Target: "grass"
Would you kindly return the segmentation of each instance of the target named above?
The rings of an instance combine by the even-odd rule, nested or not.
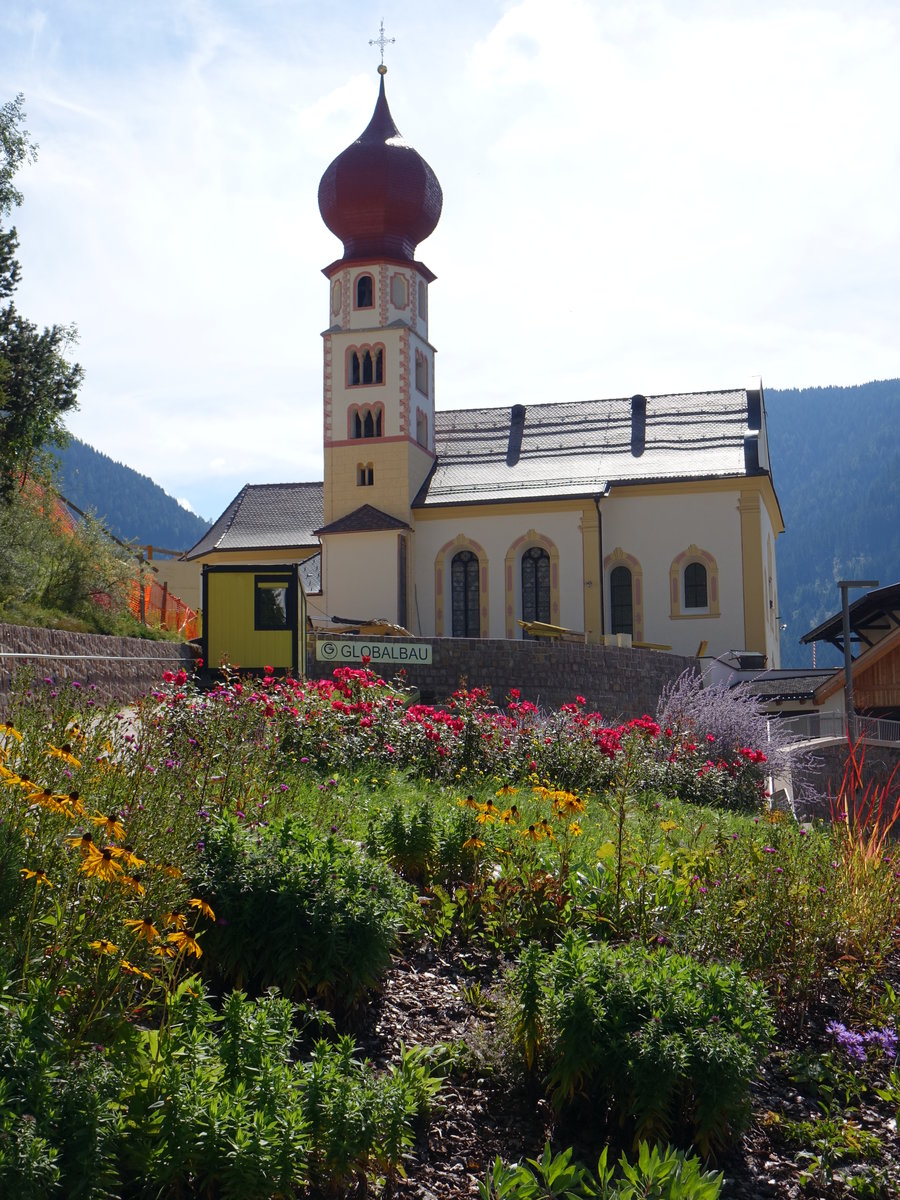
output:
[[[781,1146],[806,1194],[877,1195],[887,1156],[865,1113],[887,1123],[896,1105],[897,998],[883,975],[897,952],[900,869],[878,823],[897,811],[896,782],[887,781],[862,818],[804,826],[764,805],[764,749],[690,724],[661,728],[651,719],[611,725],[576,701],[546,715],[515,697],[499,708],[477,689],[458,691],[442,710],[408,704],[364,667],[323,683],[228,679],[204,695],[183,672],[169,674],[132,719],[99,708],[88,689],[21,676],[0,741],[0,1182],[18,1195],[304,1195],[318,1187],[379,1186],[401,1175],[411,1142],[439,1098],[441,1054],[402,1057],[380,1074],[360,1057],[351,1035],[398,952],[433,942],[445,954],[486,947],[504,967],[464,997],[493,1048],[481,1065],[510,1097],[554,1100],[556,1147],[573,1138],[587,1154],[637,1152],[641,1140],[725,1163],[749,1128]],[[786,1078],[813,1110],[779,1123],[751,1107],[750,1083],[761,1070]],[[497,1170],[494,1188],[525,1196],[528,1174]],[[292,1148],[290,1162],[271,1151],[278,1141]],[[630,1032],[608,1021],[627,1009]],[[708,1071],[726,1060],[736,1065],[720,1078]],[[842,812],[863,812],[848,791]]]

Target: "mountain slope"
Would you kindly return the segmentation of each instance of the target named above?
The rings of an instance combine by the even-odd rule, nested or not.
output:
[[[766,403],[773,476],[787,528],[777,547],[780,618],[788,626],[781,636],[783,665],[810,665],[812,648],[798,645],[800,636],[841,607],[837,579],[877,579],[882,585],[900,581],[900,379],[849,386],[766,391]],[[816,655],[819,665],[840,663],[838,654],[819,645]]]
[[[59,462],[58,487],[63,496],[83,510],[93,510],[108,530],[123,541],[181,550],[192,546],[209,527],[210,522],[187,510],[149,478],[114,460],[74,437],[66,448],[55,452]]]

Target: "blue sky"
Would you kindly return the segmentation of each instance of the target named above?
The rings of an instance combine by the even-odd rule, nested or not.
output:
[[[398,127],[436,170],[445,194],[442,221],[418,253],[439,277],[429,297],[438,407],[493,405],[740,386],[756,374],[770,387],[846,384],[900,375],[900,7],[895,0],[575,0],[459,3],[313,4],[305,0],[104,2],[6,0],[0,11],[2,100],[22,91],[39,158],[19,176],[26,203],[17,214],[24,279],[16,303],[34,321],[77,323],[86,378],[71,432],[154,479],[205,516],[215,516],[244,483],[321,478],[321,331],[327,324],[327,284],[320,270],[341,252],[317,213],[317,182],[330,160],[366,127],[376,96],[378,52],[368,44],[386,19],[389,100]]]

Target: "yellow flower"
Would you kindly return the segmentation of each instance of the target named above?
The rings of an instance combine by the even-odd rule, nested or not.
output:
[[[138,968],[127,959],[123,959],[120,964],[121,968],[124,972],[134,976],[139,977],[152,982],[154,978],[149,973]]]
[[[585,808],[584,802],[576,795],[567,791],[557,791],[553,797],[553,804],[557,813],[567,815],[584,812]]]
[[[516,805],[512,805],[510,809],[503,811],[501,819],[506,824],[513,824],[518,822],[520,815]]]
[[[85,810],[78,791],[72,791],[67,796],[62,799],[62,802],[73,815],[81,816],[85,816]]]
[[[182,914],[172,911],[163,913],[162,920],[166,926],[170,926],[178,930],[184,930],[187,924],[186,917]]]
[[[180,869],[167,862],[160,864],[153,864],[159,871],[160,869],[165,876],[172,878],[181,878],[183,873]]]
[[[111,847],[104,847],[102,851],[92,844],[86,852],[80,870],[89,877],[95,877],[107,882],[123,875],[122,867],[113,859]]]
[[[102,829],[108,838],[114,838],[121,841],[125,836],[125,829],[115,813],[108,816],[104,816],[98,812],[94,816],[89,818],[92,823]]]
[[[89,832],[85,832],[84,834],[67,838],[66,840],[69,845],[79,848],[83,856],[87,855],[94,846],[93,835]]]
[[[183,931],[179,931],[168,934],[168,941],[177,947],[179,952],[191,954],[199,958],[203,953],[201,948],[196,940],[190,933]]]
[[[26,880],[33,879],[36,885],[44,885],[52,888],[54,886],[43,869],[32,870],[27,868],[23,868],[19,870],[21,874]]]
[[[150,948],[150,953],[160,958],[171,959],[175,957],[175,951],[172,947],[165,945],[155,945]]]
[[[76,768],[80,768],[82,764],[72,753],[72,748],[67,742],[60,749],[50,744],[45,752],[47,756],[55,757]]]
[[[534,824],[530,824],[525,830],[520,831],[520,835],[534,842],[540,841],[544,835],[542,829]]]
[[[159,933],[149,917],[144,918],[129,918],[124,920],[124,924],[130,929],[139,937],[151,944],[159,938]]]
[[[211,906],[205,900],[197,898],[193,898],[189,900],[189,905],[199,911],[206,918],[213,921],[215,920],[215,914]]]
[[[11,737],[20,742],[22,741],[22,735],[15,727],[12,722],[0,722],[0,737]]]
[[[118,947],[108,939],[102,938],[88,943],[89,948],[97,953],[107,955],[112,955],[118,952]]]
[[[143,896],[146,890],[143,884],[136,876],[124,874],[119,881],[123,886],[127,887],[139,896]]]
[[[462,849],[479,849],[484,847],[485,843],[476,837],[469,837],[463,844]]]
[[[458,801],[459,806],[468,808],[474,811],[478,811],[480,807],[471,794],[463,800]]]
[[[67,797],[54,795],[47,788],[30,792],[24,797],[28,803],[40,806],[58,815],[70,816],[69,811],[64,802]]]
[[[569,833],[574,837],[580,836],[582,834],[582,830],[580,826],[577,822],[571,822],[569,826]]]
[[[112,853],[117,860],[121,860],[125,866],[133,870],[146,865],[146,862],[135,854],[131,846],[127,845],[123,847],[112,847]]]
[[[510,785],[504,785],[494,793],[498,796],[516,795],[519,789]]]

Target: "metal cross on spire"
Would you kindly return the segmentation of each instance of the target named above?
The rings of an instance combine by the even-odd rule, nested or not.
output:
[[[387,39],[384,30],[384,22],[382,17],[380,25],[379,35],[377,38],[368,40],[370,45],[376,45],[380,48],[381,62],[378,69],[380,74],[384,74],[387,69],[384,64],[384,51],[386,45],[395,43],[396,39],[392,37]]]

